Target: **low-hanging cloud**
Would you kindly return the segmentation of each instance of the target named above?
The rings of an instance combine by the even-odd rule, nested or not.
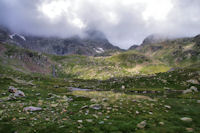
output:
[[[127,48],[134,44],[140,44],[147,35],[154,33],[160,33],[178,37],[187,36],[193,36],[200,33],[200,0],[0,0],[0,24],[6,26],[14,32],[44,36],[48,36],[69,37],[75,35],[83,35],[84,31],[88,29],[94,29],[102,31],[114,45],[116,45],[122,48]]]

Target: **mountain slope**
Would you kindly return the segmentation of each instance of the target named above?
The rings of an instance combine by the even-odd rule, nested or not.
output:
[[[8,43],[17,45],[22,47],[25,48],[39,52],[48,53],[48,54],[65,55],[73,54],[86,55],[91,56],[100,54],[106,51],[113,50],[119,50],[121,49],[117,47],[112,45],[107,39],[104,34],[98,31],[93,30],[86,32],[86,36],[85,38],[81,38],[77,36],[76,36],[69,38],[64,38],[64,39],[56,37],[43,37],[26,35],[22,35],[15,33],[10,32],[5,28],[1,28],[0,26],[0,41]]]
[[[144,53],[144,55],[149,56],[163,63],[171,66],[172,67],[181,67],[188,66],[194,63],[199,63],[200,61],[200,47],[198,47],[199,43],[198,42],[198,35],[197,37],[189,38],[185,38],[169,40],[151,44],[141,45],[136,51],[141,52],[139,53]]]

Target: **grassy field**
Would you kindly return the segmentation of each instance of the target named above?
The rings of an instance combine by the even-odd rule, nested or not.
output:
[[[152,57],[141,53],[147,50],[153,52],[147,47],[136,52],[136,50],[112,54],[112,56],[102,57],[91,57],[75,55],[63,56],[46,55],[19,48],[5,44],[0,44],[0,133],[47,133],[51,132],[66,133],[70,132],[75,133],[131,133],[135,132],[142,133],[175,133],[200,132],[200,100],[200,92],[192,92],[184,94],[183,91],[193,87],[200,89],[200,71],[199,56],[194,56],[185,58],[179,62],[176,59],[182,56],[184,50],[180,53],[172,51],[163,50],[151,53]],[[8,90],[9,86],[13,86],[24,92],[25,97],[17,97],[16,100]],[[39,111],[25,111],[24,108],[31,106],[43,108]],[[83,89],[88,89],[91,91],[70,91],[71,87]],[[184,47],[186,51],[195,45],[187,43]],[[176,47],[174,45],[164,46],[168,48]],[[53,66],[55,66],[54,70],[56,75],[52,76],[53,70]],[[170,55],[174,52],[176,57]]]
[[[69,79],[55,78],[38,74],[31,75],[9,69],[1,66],[0,89],[0,112],[1,116],[0,121],[0,132],[12,133],[13,132],[23,133],[34,132],[42,133],[47,132],[100,132],[126,133],[131,132],[146,132],[150,133],[161,132],[171,133],[178,132],[200,132],[200,123],[199,119],[200,113],[200,107],[198,101],[200,96],[200,92],[185,94],[179,92],[171,93],[164,90],[168,87],[173,90],[179,90],[186,89],[193,85],[193,86],[200,87],[199,85],[195,85],[190,83],[186,83],[186,80],[199,77],[199,71],[196,69],[181,70],[167,73],[162,73],[151,76],[139,76],[115,79],[111,79],[102,81],[96,80],[91,80]],[[13,86],[18,88],[25,93],[26,97],[14,99],[15,100],[9,99],[8,87]],[[24,107],[32,106],[41,107],[42,111],[30,112],[24,111]],[[78,87],[90,89],[95,91],[69,91],[68,87]],[[134,93],[134,91],[158,91],[161,93]],[[184,117],[192,118],[192,122],[185,122],[180,119]],[[143,121],[143,126],[138,125]]]

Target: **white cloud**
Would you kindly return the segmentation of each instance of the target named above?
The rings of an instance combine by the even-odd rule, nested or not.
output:
[[[200,0],[36,0],[32,1],[22,0],[0,0],[0,24],[3,24],[16,31],[28,33],[36,35],[54,36],[69,37],[77,34],[81,35],[84,30],[88,28],[94,28],[103,32],[112,43],[123,48],[127,48],[133,44],[140,44],[147,35],[154,33],[164,33],[176,36],[191,36],[200,33],[200,24],[199,22],[200,18],[199,14],[200,10]]]

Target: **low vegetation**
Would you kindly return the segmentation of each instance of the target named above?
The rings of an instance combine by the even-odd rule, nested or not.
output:
[[[140,52],[149,49],[147,45],[142,49],[112,54],[111,56],[103,56],[93,57],[74,55],[65,56],[45,55],[8,45],[9,44],[0,44],[0,132],[4,133],[30,133],[35,132],[39,133],[56,132],[60,133],[67,132],[75,132],[86,133],[91,132],[100,133],[104,132],[115,133],[129,133],[136,132],[141,133],[145,132],[150,133],[170,133],[179,132],[183,133],[192,132],[200,132],[200,112],[200,94],[199,90],[200,86],[200,69],[198,49],[193,49],[195,45],[190,42],[184,43],[184,50],[177,54],[175,48],[171,51],[165,49],[171,49],[181,41],[176,40],[173,44],[162,44],[164,49],[158,48],[154,48],[150,51],[152,56]],[[17,96],[8,88],[15,88],[23,92],[25,96]],[[182,56],[184,52],[192,49],[190,57],[186,54],[182,60],[177,60]],[[26,110],[37,106],[39,110],[35,111]],[[55,71],[55,76],[51,74]],[[175,52],[175,55],[170,55]]]

